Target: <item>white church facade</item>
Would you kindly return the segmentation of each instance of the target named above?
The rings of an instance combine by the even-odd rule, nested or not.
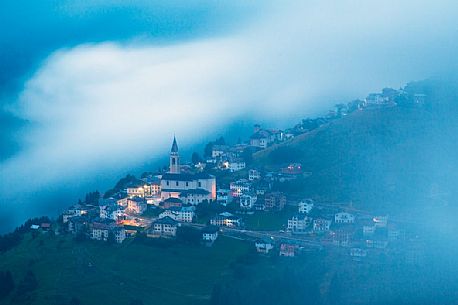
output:
[[[204,173],[191,174],[189,173],[182,173],[180,167],[180,160],[176,138],[174,138],[170,154],[170,163],[169,172],[162,175],[161,180],[161,199],[165,200],[171,197],[182,199],[185,204],[197,204],[205,200],[216,200],[216,179],[214,176]]]

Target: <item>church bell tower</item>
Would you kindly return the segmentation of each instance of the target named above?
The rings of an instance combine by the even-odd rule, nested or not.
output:
[[[180,173],[180,167],[179,160],[178,147],[177,142],[175,136],[174,137],[174,138],[170,154],[170,163],[169,172],[172,173],[176,173],[174,174]]]

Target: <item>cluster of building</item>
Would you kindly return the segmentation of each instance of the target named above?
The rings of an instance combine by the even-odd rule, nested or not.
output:
[[[149,175],[142,179],[131,181],[121,190],[107,198],[101,199],[97,205],[86,204],[80,203],[69,208],[62,214],[62,222],[65,226],[67,231],[77,235],[83,234],[91,239],[107,241],[111,240],[120,243],[128,236],[144,230],[148,237],[174,237],[181,223],[191,223],[195,217],[195,207],[205,201],[209,202],[216,201],[216,177],[205,173],[196,173],[184,171],[180,164],[180,159],[177,142],[174,138],[170,154],[170,164],[168,172],[155,175]],[[152,209],[161,211],[156,217],[147,217],[141,216],[146,212]]]

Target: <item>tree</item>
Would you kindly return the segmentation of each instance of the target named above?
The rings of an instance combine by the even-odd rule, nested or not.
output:
[[[176,233],[177,241],[179,241],[184,243],[193,244],[197,244],[200,242],[201,238],[201,234],[200,230],[190,227],[182,226],[177,229],[177,235]]]
[[[15,286],[13,278],[11,273],[9,270],[5,272],[0,272],[0,300],[8,295],[13,291]]]
[[[203,161],[203,160],[197,152],[193,152],[192,157],[192,163],[195,164],[202,163]]]
[[[69,305],[80,305],[81,303],[81,301],[76,297],[72,297],[69,303]]]
[[[28,270],[21,282],[19,284],[17,290],[17,294],[20,296],[33,291],[38,287],[38,283],[34,273],[30,270]]]
[[[130,304],[131,305],[142,305],[144,304],[142,300],[136,299],[135,299],[131,301]]]
[[[95,192],[90,192],[86,194],[85,199],[85,203],[87,204],[91,204],[98,205],[100,197],[100,192],[96,190]]]

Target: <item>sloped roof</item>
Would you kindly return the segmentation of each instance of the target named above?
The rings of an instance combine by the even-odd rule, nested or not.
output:
[[[171,152],[177,153],[178,151],[178,147],[175,135],[174,138],[173,143],[171,148]]]

